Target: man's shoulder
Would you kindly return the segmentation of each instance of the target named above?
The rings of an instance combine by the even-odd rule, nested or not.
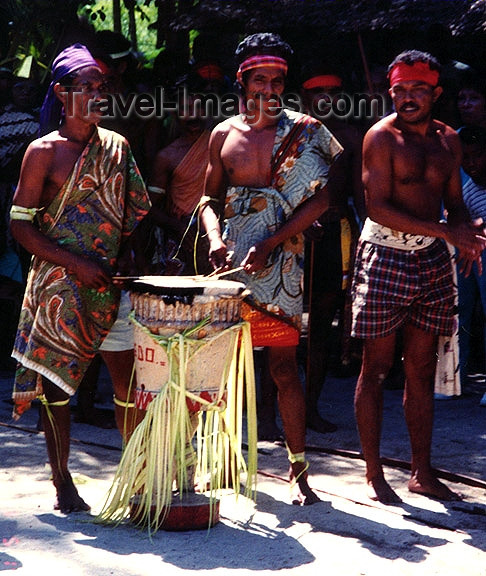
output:
[[[391,114],[381,119],[371,126],[365,133],[364,138],[365,145],[375,142],[381,142],[393,139],[395,139],[397,132],[395,126],[396,114]]]
[[[239,115],[232,116],[220,122],[213,127],[210,134],[217,134],[226,133],[231,130],[236,128],[237,126],[242,124],[242,118],[241,114],[237,114]]]
[[[209,140],[209,148],[212,150],[217,150],[221,148],[225,142],[228,136],[232,133],[240,133],[247,129],[243,123],[241,114],[226,119],[219,123],[212,129]]]
[[[98,126],[97,129],[99,139],[103,143],[117,144],[127,146],[128,144],[126,137],[116,131],[105,128]]]
[[[298,123],[302,123],[310,126],[314,126],[317,128],[324,127],[322,123],[318,120],[311,116],[305,113],[299,112],[291,109],[283,108],[282,110],[282,114],[288,122],[293,124]]]
[[[27,151],[30,156],[41,156],[46,158],[49,156],[54,155],[56,148],[56,146],[63,142],[63,138],[62,138],[57,130],[35,139],[31,142],[27,148]]]
[[[158,151],[156,155],[156,162],[158,166],[158,169],[168,169],[173,170],[181,160],[187,152],[189,147],[186,143],[184,146],[184,141],[182,137],[179,137]]]

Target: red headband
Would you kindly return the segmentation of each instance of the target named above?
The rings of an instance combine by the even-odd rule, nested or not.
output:
[[[201,66],[196,69],[197,74],[201,77],[206,80],[210,80],[214,79],[222,81],[224,80],[224,75],[222,69],[218,65],[214,64],[207,64]]]
[[[342,80],[339,76],[335,75],[319,75],[306,80],[302,85],[303,89],[310,90],[316,88],[337,88],[342,87]]]
[[[242,85],[242,73],[251,69],[267,67],[280,69],[285,76],[287,74],[288,66],[286,60],[280,57],[271,55],[256,55],[248,58],[241,63],[237,72],[237,81]]]
[[[399,62],[392,68],[388,74],[389,81],[391,86],[401,82],[417,81],[426,83],[434,87],[437,86],[439,78],[439,72],[436,70],[431,70],[428,63],[422,62],[416,62],[411,65],[409,65],[403,62]]]

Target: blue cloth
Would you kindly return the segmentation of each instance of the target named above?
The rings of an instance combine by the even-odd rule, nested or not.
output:
[[[460,329],[459,338],[461,375],[464,377],[467,373],[467,363],[470,352],[470,340],[472,321],[477,300],[480,299],[483,315],[486,319],[486,250],[481,256],[483,271],[482,275],[479,274],[477,265],[473,264],[473,270],[468,277],[458,271],[459,318]],[[472,219],[481,218],[486,222],[486,188],[475,183],[472,179],[468,178],[463,184],[463,199]],[[486,344],[486,320],[483,318],[483,328]]]

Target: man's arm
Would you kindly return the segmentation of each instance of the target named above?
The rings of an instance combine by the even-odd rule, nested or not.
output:
[[[153,220],[158,226],[171,229],[177,232],[182,232],[179,220],[168,216],[166,208],[166,200],[173,170],[173,164],[170,149],[166,147],[157,154],[148,183],[148,192],[152,203],[152,207],[149,213],[149,218]]]
[[[75,274],[80,281],[90,287],[97,288],[104,286],[111,282],[111,277],[103,268],[83,257],[72,253],[62,247],[39,231],[32,221],[12,219],[11,224],[11,231],[14,238],[30,253],[42,259],[65,268],[71,273]],[[55,156],[55,145],[51,142],[36,140],[27,149],[22,164],[18,186],[13,199],[13,205],[28,208],[38,209],[43,207],[43,191],[48,182],[48,178]]]
[[[463,199],[460,167],[462,160],[462,148],[458,135],[454,132],[447,137],[448,144],[454,152],[455,165],[444,192],[444,207],[447,214],[448,233],[447,240],[459,249],[458,261],[460,265],[460,269],[466,276],[470,273],[472,264],[475,260],[482,274],[482,266],[481,251],[486,247],[484,225],[482,219],[472,223],[471,218]],[[470,239],[472,234],[472,242]]]
[[[209,258],[212,264],[215,269],[228,267],[229,263],[227,259],[227,253],[226,246],[223,242],[221,237],[220,214],[224,209],[226,181],[225,172],[221,157],[221,150],[228,132],[217,127],[212,132],[209,142],[209,160],[205,178],[204,191],[200,213],[201,220],[205,229],[210,246],[209,251]]]
[[[306,200],[297,208],[289,219],[271,236],[251,248],[242,263],[246,272],[250,273],[255,272],[264,268],[266,264],[268,256],[275,248],[289,238],[302,232],[310,226],[324,211],[328,209],[329,201],[327,185],[318,188],[313,196]]]
[[[413,234],[446,238],[446,226],[437,221],[426,218],[422,219],[413,214],[402,206],[397,206],[393,199],[394,180],[395,176],[393,171],[394,137],[389,130],[383,128],[377,129],[371,128],[365,136],[363,143],[363,181],[365,189],[367,215],[374,221],[395,230]]]

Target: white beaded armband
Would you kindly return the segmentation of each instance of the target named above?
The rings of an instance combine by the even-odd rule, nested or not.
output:
[[[21,220],[28,221],[32,222],[34,220],[36,213],[41,209],[37,208],[29,208],[21,206],[16,205],[12,205],[10,212],[10,220]]]

